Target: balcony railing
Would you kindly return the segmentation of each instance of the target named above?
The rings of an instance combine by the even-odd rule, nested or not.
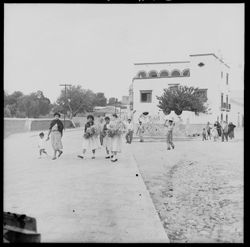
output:
[[[225,111],[229,112],[231,108],[231,104],[226,104],[228,103],[223,102],[220,108],[221,111]]]

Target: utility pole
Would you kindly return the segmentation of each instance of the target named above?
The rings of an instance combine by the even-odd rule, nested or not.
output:
[[[61,84],[58,86],[64,86],[65,88],[65,106],[66,104],[66,91],[67,87],[73,86],[70,84]],[[65,111],[66,111],[64,108],[64,131],[66,129],[65,120]]]

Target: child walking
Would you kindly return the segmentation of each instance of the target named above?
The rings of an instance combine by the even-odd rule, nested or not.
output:
[[[100,148],[100,140],[99,140],[96,126],[94,126],[94,118],[92,115],[88,115],[87,118],[87,123],[85,124],[85,128],[84,133],[82,146],[83,150],[83,155],[79,155],[76,157],[83,159],[85,154],[87,150],[91,150],[92,152],[92,159],[95,159],[95,150],[99,148]]]
[[[38,146],[39,148],[39,154],[40,154],[39,158],[41,158],[43,153],[47,155],[48,155],[45,149],[45,143],[46,141],[44,137],[44,133],[42,131],[39,135],[40,138]]]
[[[136,134],[140,136],[139,137],[140,142],[144,142],[143,133],[144,135],[144,126],[143,126],[141,121],[139,121],[139,125],[137,129]]]
[[[202,135],[202,141],[207,140],[206,136],[207,134],[207,132],[205,128],[203,128]]]
[[[173,150],[175,146],[174,147],[173,140],[173,131],[174,125],[173,120],[166,120],[165,124],[164,125],[166,128],[167,126],[167,150],[168,150],[172,149],[170,148],[171,146]]]
[[[108,116],[106,117],[105,118],[105,123],[103,127],[102,133],[103,139],[103,147],[105,147],[106,152],[107,156],[105,157],[106,159],[113,158],[113,155],[110,156],[111,148],[111,138],[108,134],[108,130],[110,122],[110,118]]]
[[[133,130],[134,132],[133,127],[133,122],[132,124],[131,119],[128,119],[128,122],[126,126],[127,130],[127,132],[125,136],[126,140],[126,144],[127,143],[131,144],[132,143],[133,135]]]

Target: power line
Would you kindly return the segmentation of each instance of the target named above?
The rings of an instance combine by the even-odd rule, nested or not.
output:
[[[66,93],[67,87],[73,86],[70,84],[61,84],[58,86],[62,86],[65,87],[65,106],[66,104]],[[66,129],[65,120],[65,108],[64,111],[64,129]]]

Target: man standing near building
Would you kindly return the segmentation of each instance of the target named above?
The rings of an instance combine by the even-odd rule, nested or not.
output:
[[[173,140],[173,132],[174,124],[173,120],[166,120],[164,126],[167,127],[167,150],[168,150],[172,149],[170,148],[171,146],[173,150],[175,146],[174,147]]]
[[[230,122],[228,126],[228,135],[230,139],[233,139],[234,137],[234,128],[237,126],[235,125],[231,122]]]
[[[132,123],[130,118],[129,117],[128,122],[126,125],[127,132],[125,138],[126,136],[126,143],[127,143],[131,144],[132,142],[133,136],[134,126],[133,128],[133,123]]]

